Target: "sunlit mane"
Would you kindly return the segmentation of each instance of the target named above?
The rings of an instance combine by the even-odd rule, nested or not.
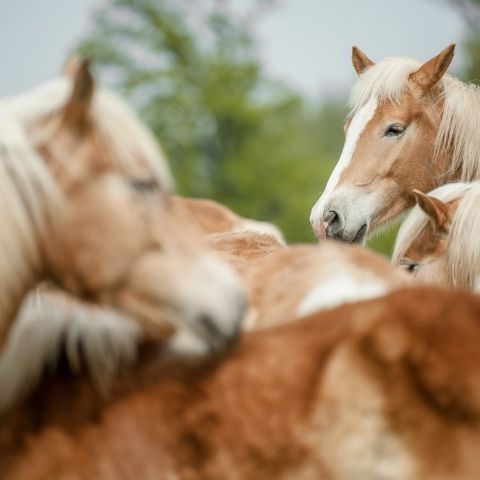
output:
[[[0,290],[0,318],[11,308],[12,302],[16,302],[29,277],[38,268],[39,260],[38,242],[44,233],[44,229],[54,221],[52,215],[61,213],[63,203],[61,194],[48,171],[31,147],[22,128],[16,120],[7,116],[1,116],[0,121],[0,271],[3,286]],[[0,320],[0,330],[4,326]]]
[[[441,81],[444,93],[444,106],[441,122],[435,143],[435,148],[437,152],[446,147],[452,148],[453,157],[452,164],[452,172],[460,168],[462,181],[470,181],[480,177],[480,111],[480,89],[473,85],[464,83],[448,75],[444,75]],[[395,57],[382,60],[361,74],[351,93],[350,106],[354,112],[373,97],[380,101],[397,101],[407,88],[409,75],[420,67],[421,62],[408,58]]]
[[[165,157],[149,129],[143,124],[130,107],[118,96],[112,92],[101,88],[96,87],[91,110],[91,117],[95,123],[97,133],[101,135],[112,152],[112,156],[120,168],[130,175],[135,175],[140,169],[148,167],[166,191],[173,190],[173,181]],[[25,94],[0,101],[0,108],[5,109],[26,125],[61,109],[67,101],[73,82],[65,76],[51,81]]]
[[[477,245],[480,237],[480,217],[478,213],[480,206],[480,182],[458,183],[447,184],[432,191],[428,194],[445,202],[450,202],[454,200],[462,199],[456,211],[450,228],[448,240],[447,260],[450,280],[454,286],[465,288],[474,289],[480,272],[480,250]],[[402,258],[412,243],[427,225],[428,216],[416,205],[403,224],[398,234],[392,259],[397,262]]]

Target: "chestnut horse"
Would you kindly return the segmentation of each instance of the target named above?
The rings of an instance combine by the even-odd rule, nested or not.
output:
[[[478,244],[480,229],[479,211],[480,207],[480,182],[471,183],[452,183],[438,188],[426,195],[416,190],[417,205],[411,212],[399,230],[394,249],[393,262],[402,266],[414,275],[417,280],[474,290],[478,290],[480,277],[480,250]]]
[[[115,308],[139,321],[147,334],[163,339],[178,327],[186,327],[211,344],[227,344],[236,336],[245,308],[245,293],[234,272],[191,240],[188,225],[173,216],[168,194],[171,183],[166,165],[159,157],[154,141],[126,106],[115,95],[95,87],[87,62],[81,62],[71,78],[63,77],[51,82],[29,94],[2,102],[1,148],[3,224],[1,245],[4,256],[1,273],[4,284],[0,298],[3,316],[0,321],[2,341],[25,293],[40,281],[49,279],[74,295]]]
[[[154,345],[144,346],[139,364],[117,381],[110,399],[101,398],[85,380],[73,377],[66,371],[44,383],[33,397],[2,418],[0,426],[0,477],[5,480],[99,480],[120,479],[237,480],[304,479],[341,480],[382,478],[392,480],[469,480],[480,477],[480,348],[480,299],[465,292],[419,288],[395,292],[389,296],[324,312],[290,324],[246,334],[238,347],[223,361],[195,368],[172,367]]]
[[[352,91],[350,99],[351,112],[345,124],[345,142],[341,156],[322,195],[312,209],[311,224],[319,237],[329,236],[350,242],[362,242],[368,233],[381,227],[414,204],[413,188],[427,192],[443,184],[456,180],[471,181],[480,177],[480,90],[476,86],[463,83],[445,73],[454,55],[454,46],[452,45],[424,64],[408,58],[387,58],[375,64],[357,48],[353,48],[352,60],[359,77]]]
[[[244,330],[257,329],[294,321],[307,314],[360,300],[382,296],[411,282],[411,277],[401,269],[395,267],[386,259],[359,246],[352,246],[327,241],[318,246],[308,245],[284,246],[271,235],[247,231],[212,235],[206,238],[222,259],[236,270],[246,286],[250,307],[242,325]],[[0,355],[0,413],[5,411],[33,390],[45,368],[55,370],[59,353],[65,350],[65,358],[76,373],[86,372],[99,392],[107,395],[116,376],[125,368],[133,363],[145,333],[136,324],[110,310],[95,308],[67,299],[64,294],[48,292],[29,300],[21,312],[4,351]],[[169,343],[169,348],[179,353],[198,356],[211,353],[211,349],[195,337],[179,333]],[[29,354],[25,355],[25,345],[29,346]]]

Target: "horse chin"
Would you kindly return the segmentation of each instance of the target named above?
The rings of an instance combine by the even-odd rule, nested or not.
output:
[[[358,229],[353,231],[345,229],[339,232],[334,232],[330,233],[328,227],[326,230],[326,237],[330,239],[337,240],[345,243],[354,244],[365,244],[369,228],[367,223],[363,223]],[[323,239],[319,237],[319,241]]]

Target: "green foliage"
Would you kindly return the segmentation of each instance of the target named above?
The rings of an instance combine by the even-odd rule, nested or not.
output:
[[[465,64],[460,72],[460,77],[464,80],[480,84],[480,0],[449,0],[449,3],[457,9],[462,16],[467,27],[465,37],[462,47],[464,52]]]
[[[242,215],[275,222],[281,227],[289,241],[314,241],[308,222],[309,210],[321,191],[339,155],[343,141],[342,125],[345,114],[346,98],[338,98],[316,105],[268,77],[259,60],[249,24],[223,8],[226,2],[175,0],[111,0],[97,13],[91,34],[79,46],[80,51],[93,57],[103,80],[120,90],[136,105],[145,121],[151,126],[169,158],[180,192],[187,195],[213,198],[229,206]],[[465,44],[467,57],[463,78],[480,80],[480,43],[478,29],[472,28]],[[375,236],[369,244],[373,248],[389,256],[396,231],[396,226]],[[480,0],[449,0],[461,10],[466,19],[473,19],[472,8],[480,9]],[[273,0],[244,0],[263,7]]]
[[[468,36],[464,43],[464,46],[466,54],[466,63],[462,71],[462,77],[466,80],[471,81],[477,84],[480,84],[480,30],[478,31],[471,31]]]
[[[399,228],[401,224],[401,221],[397,221],[375,233],[368,241],[368,247],[390,258],[392,253],[393,247]]]
[[[189,14],[201,24],[195,28],[188,21],[187,10],[182,4],[164,0],[113,0],[97,13],[93,33],[78,47],[81,52],[93,57],[102,75],[136,103],[142,116],[152,128],[168,156],[181,194],[213,198],[231,207],[240,214],[277,223],[291,242],[313,240],[308,221],[309,210],[321,191],[341,148],[345,99],[329,102],[319,108],[308,108],[302,98],[281,84],[271,81],[262,69],[247,24],[227,14],[219,7],[202,10],[201,3],[189,4]]]

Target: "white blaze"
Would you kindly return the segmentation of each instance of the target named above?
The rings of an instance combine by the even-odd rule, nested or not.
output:
[[[359,109],[352,119],[348,129],[344,145],[341,155],[328,181],[324,191],[313,207],[311,212],[310,221],[312,225],[321,223],[324,214],[324,209],[329,200],[333,191],[337,185],[342,173],[349,164],[354,153],[359,138],[368,123],[373,117],[377,107],[377,100],[373,97],[369,102]]]

